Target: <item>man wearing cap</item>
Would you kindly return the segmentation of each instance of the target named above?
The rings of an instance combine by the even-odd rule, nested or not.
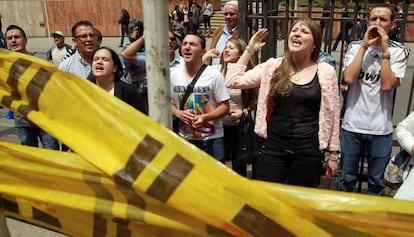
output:
[[[65,44],[65,40],[64,35],[62,31],[56,31],[51,34],[51,35],[54,39],[54,41],[55,45],[50,48],[47,52],[47,60],[53,62],[57,67],[71,48],[71,46],[67,44]]]

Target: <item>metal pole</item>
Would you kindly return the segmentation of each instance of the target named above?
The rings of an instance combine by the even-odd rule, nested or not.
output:
[[[155,121],[169,128],[172,128],[172,116],[170,98],[170,74],[168,58],[168,8],[167,1],[161,0],[143,0],[144,24],[144,29],[146,60],[146,66],[148,89],[148,97],[149,117]]]
[[[48,13],[47,4],[46,0],[44,0],[43,3],[44,3],[45,15],[46,27],[47,31],[47,35],[49,42],[49,46],[53,45],[52,44],[50,36],[50,26]]]

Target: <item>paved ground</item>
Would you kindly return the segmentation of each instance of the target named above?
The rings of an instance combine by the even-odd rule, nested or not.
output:
[[[63,237],[64,235],[15,220],[13,219],[7,218],[7,222],[12,237]],[[410,89],[413,78],[414,63],[413,56],[411,56],[408,67],[404,85],[399,89],[396,101],[396,106],[394,116],[394,121],[401,121],[405,116],[407,109],[407,103],[409,96]],[[13,126],[13,121],[5,118],[8,111],[7,109],[0,109],[0,141],[5,141],[14,143],[18,142]],[[44,38],[30,38],[28,44],[29,51],[36,52],[39,57],[45,58],[46,51],[53,43],[52,39]],[[120,41],[118,37],[109,37],[103,39],[103,45],[110,47],[120,53],[122,49],[118,47]],[[335,183],[330,183],[326,179],[322,179],[321,187],[328,188],[335,188]],[[339,51],[333,52],[333,56],[337,59],[339,58]],[[279,49],[283,49],[283,41],[279,41],[280,46]],[[414,49],[414,44],[406,44],[412,49]],[[70,43],[70,38],[66,38],[66,42]],[[210,43],[210,39],[207,39],[207,47]]]

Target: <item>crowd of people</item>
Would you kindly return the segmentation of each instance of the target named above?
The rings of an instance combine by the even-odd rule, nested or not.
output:
[[[341,104],[336,68],[329,61],[333,58],[320,51],[324,36],[319,23],[307,17],[296,19],[289,29],[284,55],[256,64],[256,56],[263,46],[275,42],[264,42],[269,33],[266,28],[258,29],[247,43],[238,37],[238,1],[228,1],[224,6],[225,25],[211,32],[208,16],[213,10],[209,1],[205,0],[204,6],[199,6],[195,3],[189,8],[184,4],[178,5],[171,14],[171,24],[168,32],[172,115],[177,126],[175,132],[220,162],[231,161],[233,169],[242,176],[247,176],[247,162],[241,159],[242,147],[240,141],[241,126],[240,121],[245,116],[255,115],[255,132],[258,136],[259,149],[253,167],[256,179],[266,181],[317,188],[325,168],[331,176],[338,175],[338,190],[355,193],[360,158],[366,156],[368,161],[368,194],[383,195],[385,187],[383,180],[385,167],[390,159],[393,138],[392,113],[395,90],[404,79],[409,52],[405,44],[390,39],[389,34],[395,24],[394,9],[386,4],[374,5],[368,12],[366,29],[359,40],[349,42],[342,66],[347,95],[345,102]],[[130,41],[122,50],[122,61],[113,49],[101,46],[102,36],[89,20],[75,22],[72,28],[72,46],[64,44],[64,35],[60,30],[52,33],[56,45],[48,53],[48,58],[61,70],[73,73],[103,89],[144,113],[148,113],[147,94],[145,63],[145,42],[142,21],[130,21],[126,27],[122,25],[122,37],[126,35]],[[38,138],[43,148],[67,150],[59,147],[59,142],[25,118],[16,115],[15,122],[20,143],[24,145],[38,146]],[[6,28],[5,39],[8,49],[27,54],[27,38],[23,29],[15,24]],[[414,138],[404,140],[402,147],[413,156]],[[412,116],[403,123],[409,132],[404,137],[412,137]],[[206,37],[211,35],[213,39],[210,48],[206,49]],[[200,32],[200,15],[204,18],[204,32]],[[124,24],[122,18],[130,18],[124,9],[119,24]],[[344,107],[344,115],[341,121],[341,107]],[[119,45],[123,47],[123,37]]]
[[[339,30],[336,36],[333,44],[331,50],[336,51],[338,46],[340,42],[344,42],[344,48],[346,48],[352,40],[362,40],[365,33],[367,29],[367,15],[361,5],[357,4],[352,15],[351,15],[346,1],[340,0],[339,2],[341,9],[341,18]],[[404,13],[403,6],[403,2],[393,3],[390,0],[385,3],[391,8],[393,8],[395,21],[394,20],[390,30],[387,34],[391,40],[396,41],[401,41],[401,36],[402,26],[401,26]],[[331,41],[331,35],[333,30],[332,27],[329,27],[329,21],[325,19],[320,20],[320,25],[324,34],[325,32],[325,42]],[[333,2],[331,1],[326,1],[322,13],[322,17],[329,18],[331,14],[331,10]]]

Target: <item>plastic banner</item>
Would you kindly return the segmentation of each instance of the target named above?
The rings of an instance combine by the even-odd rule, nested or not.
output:
[[[406,236],[413,233],[414,203],[384,198],[297,187],[254,181],[243,178],[167,129],[86,80],[71,74],[57,70],[51,63],[38,58],[0,49],[0,104],[26,117],[40,127],[70,147],[75,153],[68,153],[4,143],[0,147],[0,191],[3,195],[6,214],[74,236],[278,236],[382,236]]]

